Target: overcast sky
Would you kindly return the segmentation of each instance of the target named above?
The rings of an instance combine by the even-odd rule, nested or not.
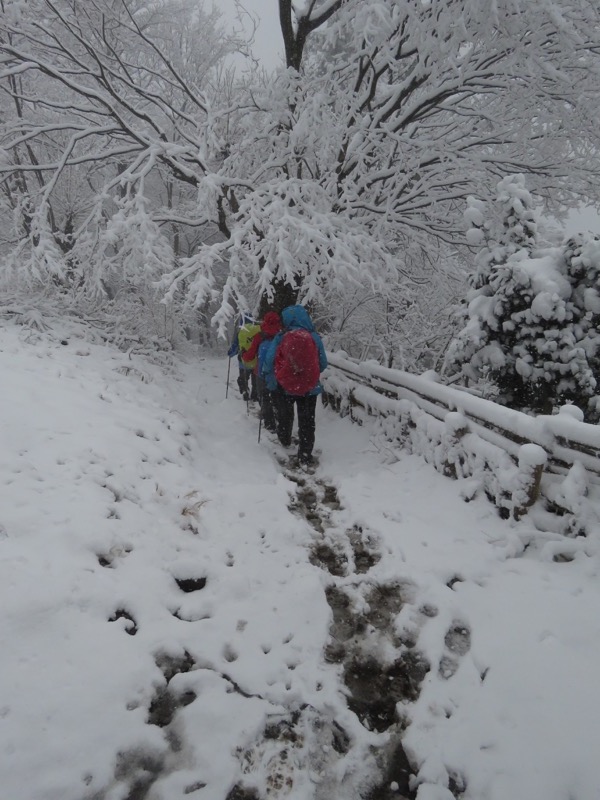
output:
[[[600,215],[593,208],[589,208],[571,212],[565,226],[565,230],[568,235],[579,232],[590,232],[600,234]]]
[[[258,21],[258,27],[255,37],[254,54],[267,69],[278,66],[283,58],[283,46],[281,32],[279,27],[278,0],[243,0],[243,7]],[[219,0],[215,5],[223,14],[225,20],[229,23],[238,25],[234,0]],[[246,30],[252,30],[248,20],[246,20]]]

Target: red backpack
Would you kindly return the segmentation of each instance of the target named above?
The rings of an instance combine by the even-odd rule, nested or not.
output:
[[[320,374],[319,357],[318,347],[310,332],[302,328],[298,328],[284,333],[279,344],[275,355],[274,370],[275,377],[278,383],[287,394],[299,396],[307,394],[317,386]]]

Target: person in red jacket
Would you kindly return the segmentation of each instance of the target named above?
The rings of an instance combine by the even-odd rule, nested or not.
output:
[[[246,363],[251,363],[256,360],[254,371],[256,378],[257,390],[263,422],[265,429],[274,432],[276,431],[275,408],[273,394],[266,386],[264,379],[262,379],[260,370],[261,364],[261,353],[263,358],[267,348],[273,339],[282,329],[282,322],[279,314],[271,311],[266,313],[260,325],[261,329],[254,337],[249,348],[242,356],[242,360]]]

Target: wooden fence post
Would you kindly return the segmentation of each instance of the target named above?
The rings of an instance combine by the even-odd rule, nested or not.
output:
[[[512,494],[513,510],[513,517],[518,520],[526,514],[529,508],[535,503],[539,496],[541,480],[547,460],[547,453],[542,447],[528,442],[519,448],[518,461],[518,469]]]
[[[461,465],[460,450],[459,444],[461,439],[469,430],[468,421],[461,412],[449,412],[445,415],[444,422],[444,433],[442,441],[443,453],[444,458],[442,471],[445,476],[455,479],[462,476],[459,472],[457,465]]]

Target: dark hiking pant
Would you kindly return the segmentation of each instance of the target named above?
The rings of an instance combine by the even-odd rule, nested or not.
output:
[[[241,361],[238,361],[239,367],[239,374],[237,382],[239,390],[242,395],[244,400],[257,400],[256,376],[253,371],[246,368]]]
[[[268,390],[264,381],[258,376],[256,380],[258,398],[260,403],[262,420],[266,430],[272,431],[276,431],[276,421],[274,400],[273,395],[274,393]]]
[[[298,433],[299,443],[298,456],[300,460],[311,460],[315,439],[315,416],[317,395],[310,395],[295,397],[278,391],[274,393],[277,412],[277,433],[280,441],[285,447],[290,446],[294,419],[294,403],[297,407],[298,417]]]

